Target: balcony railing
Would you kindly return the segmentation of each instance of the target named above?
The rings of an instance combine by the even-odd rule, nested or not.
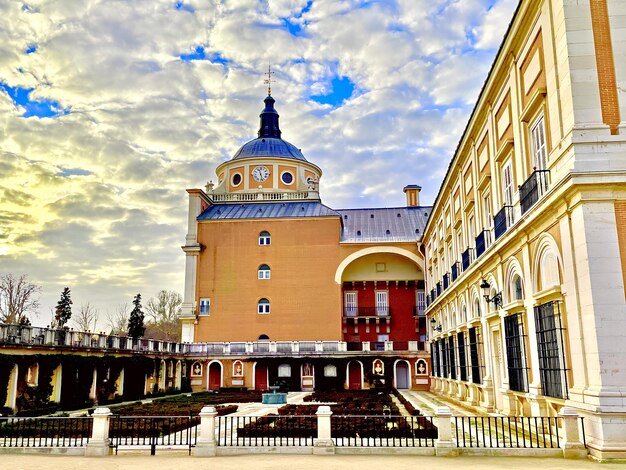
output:
[[[475,238],[476,244],[476,258],[480,257],[484,252],[490,245],[491,241],[491,235],[489,230],[484,230]]]
[[[417,318],[418,317],[424,317],[425,315],[425,310],[423,306],[414,306],[413,309],[413,316]]]
[[[508,228],[512,226],[514,222],[513,206],[505,205],[494,217],[494,235],[496,240],[506,232]]]
[[[440,296],[442,291],[442,284],[440,280],[436,285],[436,290],[437,296]]]
[[[391,315],[391,310],[389,306],[362,307],[350,306],[346,306],[344,309],[344,317],[385,317]]]
[[[435,289],[431,289],[430,294],[431,304],[436,298],[436,296]]]
[[[450,275],[449,273],[445,273],[443,277],[443,290],[445,290],[449,287],[450,283]]]
[[[547,191],[550,183],[550,170],[535,170],[530,176],[519,188],[521,212],[522,215],[528,211]]]
[[[319,192],[315,191],[296,191],[292,192],[266,192],[244,193],[217,193],[209,194],[209,196],[215,203],[226,202],[239,202],[262,201],[291,200],[319,200]]]
[[[458,277],[460,273],[459,264],[458,262],[454,262],[451,268],[451,281],[454,282]]]
[[[473,248],[469,248],[463,252],[462,255],[462,265],[463,271],[466,271],[469,267],[473,261]]]

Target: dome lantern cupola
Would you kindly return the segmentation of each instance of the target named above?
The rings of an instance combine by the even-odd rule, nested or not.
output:
[[[264,99],[265,107],[260,116],[260,128],[258,132],[258,137],[260,138],[265,137],[281,139],[281,132],[279,126],[279,115],[274,107],[275,100],[269,95]]]

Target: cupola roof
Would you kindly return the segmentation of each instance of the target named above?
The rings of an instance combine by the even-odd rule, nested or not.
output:
[[[236,152],[232,160],[259,157],[270,157],[294,159],[302,161],[307,161],[301,151],[297,147],[281,138],[281,132],[279,126],[279,115],[274,107],[275,101],[271,94],[264,99],[265,107],[260,115],[260,126],[257,138],[246,143]]]

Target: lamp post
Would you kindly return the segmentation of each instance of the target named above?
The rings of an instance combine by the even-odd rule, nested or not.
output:
[[[483,292],[483,296],[488,304],[492,302],[494,303],[496,310],[502,307],[502,292],[495,293],[493,297],[490,297],[490,291],[491,285],[484,279],[483,279],[480,286]]]
[[[436,325],[436,321],[433,317],[430,321],[431,325],[433,331],[440,332],[442,331],[442,327],[441,325],[435,326]]]

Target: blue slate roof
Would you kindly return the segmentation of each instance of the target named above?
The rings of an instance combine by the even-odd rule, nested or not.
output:
[[[352,243],[363,242],[413,242],[421,238],[432,207],[402,207],[398,208],[341,209],[336,211],[341,215],[343,224],[342,242]]]
[[[213,205],[208,208],[198,216],[197,220],[243,219],[262,218],[310,217],[339,216],[339,213],[318,202],[294,202],[280,203],[249,203],[217,204]]]
[[[292,144],[280,138],[264,137],[260,137],[246,143],[237,151],[232,160],[257,157],[271,157],[297,159],[303,161],[307,161],[301,151]]]

